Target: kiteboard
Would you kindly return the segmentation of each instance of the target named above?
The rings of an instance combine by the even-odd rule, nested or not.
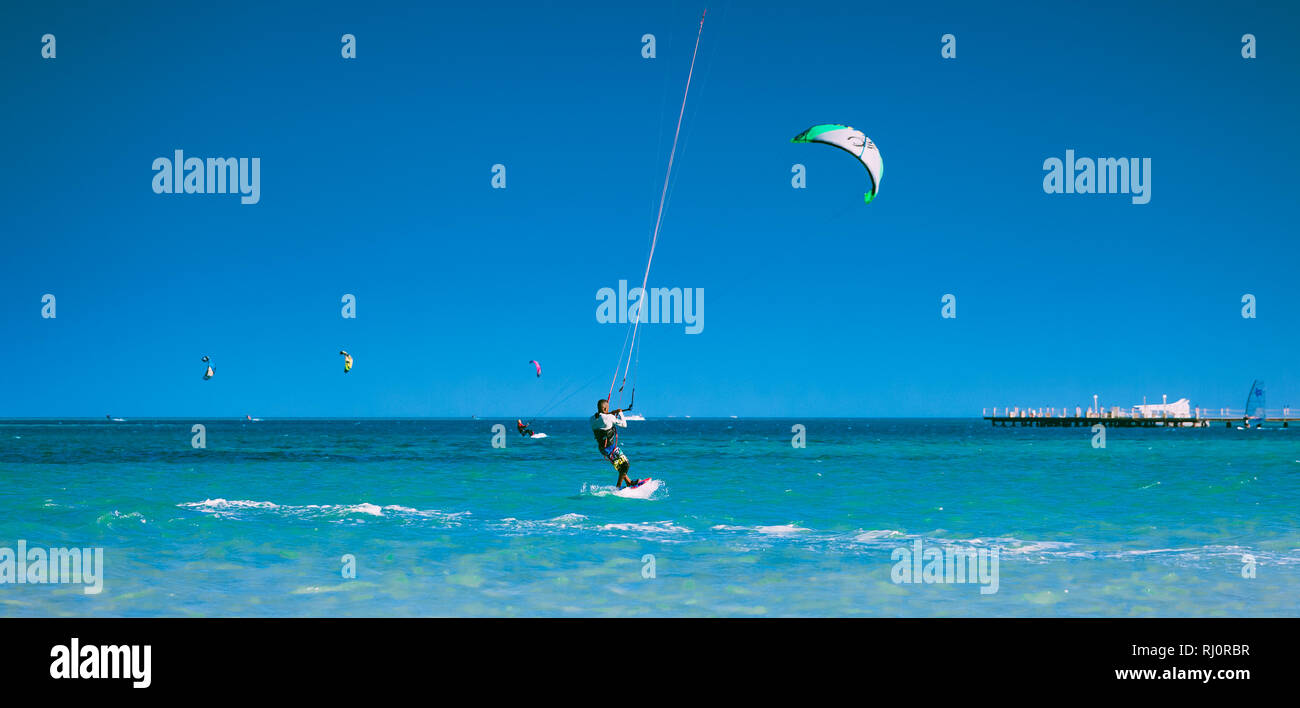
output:
[[[661,485],[661,481],[656,479],[646,478],[636,485],[613,491],[614,495],[625,498],[644,499],[650,498],[653,493],[659,489]]]
[[[548,437],[548,435],[544,433],[535,433],[529,437],[532,439],[542,439]]]

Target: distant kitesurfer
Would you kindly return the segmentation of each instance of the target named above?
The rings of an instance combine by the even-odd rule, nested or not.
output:
[[[640,484],[644,480],[632,480],[626,475],[630,465],[627,457],[623,454],[617,445],[617,434],[616,427],[628,427],[622,414],[625,410],[630,411],[631,407],[610,411],[608,400],[600,399],[597,405],[597,412],[590,418],[594,436],[601,454],[613,464],[619,474],[616,488],[622,488],[625,484],[630,487]]]
[[[531,429],[530,424],[524,424],[521,419],[517,419],[517,429],[521,436],[530,437],[534,436],[535,432]]]

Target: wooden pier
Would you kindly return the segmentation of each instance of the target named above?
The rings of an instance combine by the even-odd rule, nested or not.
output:
[[[984,419],[989,421],[995,426],[1048,427],[1090,427],[1097,424],[1101,424],[1107,427],[1207,427],[1220,423],[1229,428],[1245,424],[1244,417],[1206,416],[1176,417],[1082,416],[1051,416],[1047,415],[1001,416],[984,415]],[[1300,421],[1300,417],[1285,416],[1263,418],[1263,423],[1281,423],[1281,427],[1289,427],[1289,422]],[[1254,418],[1249,421],[1257,426],[1260,418]]]
[[[1261,427],[1265,424],[1280,423],[1282,428],[1288,428],[1291,421],[1300,421],[1300,412],[1295,412],[1289,405],[1271,409],[1264,406],[1263,381],[1254,380],[1249,391],[1245,409],[1192,407],[1188,399],[1184,397],[1172,402],[1163,394],[1159,404],[1147,404],[1144,396],[1142,405],[1103,407],[1099,395],[1092,396],[1092,407],[1074,406],[1072,416],[1069,407],[1029,407],[1009,406],[1002,409],[1004,415],[999,415],[999,407],[982,410],[983,418],[995,426],[1044,427],[1089,427],[1099,424],[1109,427],[1208,427],[1221,423],[1226,427]]]

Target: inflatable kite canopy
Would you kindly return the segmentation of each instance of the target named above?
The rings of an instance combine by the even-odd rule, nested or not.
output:
[[[821,143],[833,146],[851,154],[863,164],[871,181],[870,191],[865,194],[865,203],[871,203],[878,191],[883,172],[883,160],[877,147],[865,134],[849,126],[838,124],[818,124],[804,131],[792,139],[792,143]]]

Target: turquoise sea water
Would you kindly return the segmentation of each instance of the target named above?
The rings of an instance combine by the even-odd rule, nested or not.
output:
[[[597,453],[585,420],[539,421],[546,440],[523,440],[506,420],[508,447],[492,447],[492,421],[402,420],[194,421],[0,421],[0,547],[103,547],[106,567],[103,592],[90,596],[74,585],[0,584],[2,616],[1132,616],[1299,615],[1300,603],[1300,429],[1111,429],[1104,449],[1093,449],[1088,429],[993,428],[977,420],[668,420],[633,421],[621,440],[635,476],[665,480],[650,500],[613,496],[614,471]],[[913,549],[918,539],[925,548],[998,549],[998,591],[982,594],[977,583],[893,583],[895,549]],[[191,447],[193,423],[207,425],[207,449]],[[807,447],[791,446],[795,423],[807,428]],[[356,578],[343,578],[343,556],[355,557]],[[1254,558],[1254,577],[1242,577],[1246,554]]]

